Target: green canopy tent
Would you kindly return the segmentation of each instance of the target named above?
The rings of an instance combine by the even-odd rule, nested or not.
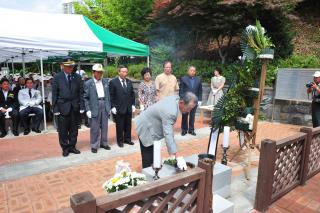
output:
[[[120,36],[107,30],[96,24],[83,15],[53,14],[26,12],[15,10],[0,8],[0,24],[3,30],[0,31],[0,62],[6,62],[11,61],[13,67],[13,63],[22,62],[24,68],[24,62],[31,62],[40,59],[40,65],[42,80],[43,84],[43,60],[47,60],[48,56],[63,55],[67,55],[68,51],[103,52],[109,55],[121,55],[147,57],[147,62],[149,67],[149,46],[131,40]]]

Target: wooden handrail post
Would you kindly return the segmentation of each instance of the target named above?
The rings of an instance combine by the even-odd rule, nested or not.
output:
[[[299,130],[302,132],[307,133],[307,140],[305,144],[304,142],[304,146],[303,155],[304,155],[302,159],[303,160],[302,167],[300,185],[304,185],[308,178],[309,168],[309,158],[311,145],[313,134],[313,128],[303,127]]]
[[[274,177],[275,164],[276,152],[276,142],[271,140],[266,139],[268,140],[263,140],[261,143],[261,149],[259,163],[258,175],[256,192],[255,203],[255,208],[256,210],[264,212],[268,207],[271,203],[272,196],[272,192]]]
[[[215,160],[207,159],[199,159],[198,164],[198,166],[206,171],[205,180],[204,203],[203,208],[203,212],[205,213],[209,213],[213,212],[212,205],[213,194],[212,191],[213,170],[213,167],[215,163]]]
[[[72,195],[70,199],[70,203],[72,210],[73,208],[74,213],[96,213],[96,208],[97,210],[96,203],[96,199],[91,192],[87,191]]]

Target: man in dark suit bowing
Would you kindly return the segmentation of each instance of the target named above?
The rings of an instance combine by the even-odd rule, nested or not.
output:
[[[191,92],[195,94],[197,96],[198,100],[198,105],[200,106],[201,105],[202,97],[202,85],[201,80],[200,78],[196,76],[196,67],[192,66],[189,66],[188,70],[187,75],[181,78],[180,83],[180,89],[179,93],[180,97],[184,96],[186,92]],[[195,115],[196,113],[197,106],[196,106],[189,112],[191,113],[183,113],[182,116],[181,128],[182,130],[181,135],[183,136],[187,134],[188,133],[195,136],[196,134],[194,130]],[[189,116],[189,120],[188,122],[188,118]]]
[[[109,88],[110,89],[111,107],[111,112],[115,115],[116,127],[116,131],[117,143],[119,147],[123,147],[123,143],[131,145],[135,144],[131,140],[131,126],[132,114],[135,110],[135,96],[132,83],[129,79],[126,78],[128,74],[128,67],[121,65],[118,69],[118,74],[119,76],[111,80]]]
[[[53,80],[52,89],[52,102],[54,114],[58,117],[58,124],[59,142],[62,149],[62,155],[65,157],[69,155],[69,153],[80,154],[80,151],[76,149],[77,138],[78,134],[78,120],[80,113],[84,112],[83,84],[80,75],[73,73],[73,69],[75,65],[75,63],[70,57],[66,57],[63,61],[63,70],[55,75]]]
[[[5,137],[7,133],[5,127],[5,118],[11,117],[12,121],[13,127],[12,133],[16,136],[18,136],[18,117],[19,115],[18,110],[18,106],[19,106],[18,102],[15,98],[14,92],[9,89],[10,87],[8,79],[2,79],[1,81],[2,89],[0,92],[0,127],[1,133],[0,138],[1,138]]]

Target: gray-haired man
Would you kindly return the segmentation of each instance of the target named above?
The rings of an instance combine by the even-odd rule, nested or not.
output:
[[[91,118],[90,129],[90,139],[91,149],[92,153],[97,153],[97,150],[99,147],[109,150],[111,149],[108,145],[107,135],[108,131],[108,118],[109,112],[111,108],[110,103],[110,98],[108,84],[108,80],[103,78],[103,68],[101,64],[95,64],[92,68],[93,75],[92,79],[85,82],[84,93],[85,107],[87,112],[86,113],[89,119]]]
[[[186,169],[186,163],[182,156],[179,156],[176,143],[174,139],[174,125],[177,119],[179,110],[182,113],[189,113],[197,104],[198,99],[194,94],[190,92],[186,92],[183,97],[179,98],[179,96],[169,96],[162,99],[158,102],[149,107],[144,111],[134,120],[136,125],[136,130],[139,136],[142,159],[142,164],[143,168],[150,167],[153,163],[153,146],[154,142],[165,138],[165,140],[169,154],[177,159],[177,164],[180,169]]]

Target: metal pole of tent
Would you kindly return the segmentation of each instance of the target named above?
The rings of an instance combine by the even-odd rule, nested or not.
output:
[[[148,56],[147,59],[147,67],[150,68],[150,56]]]
[[[15,74],[14,67],[14,63],[13,58],[12,56],[12,61],[11,61],[13,76]]]
[[[107,70],[108,63],[108,59],[107,56],[106,56],[103,61],[103,64],[105,71]],[[105,73],[106,76],[104,77],[108,78],[108,72],[105,72],[106,74]]]
[[[22,53],[22,59],[23,73],[23,77],[25,77],[25,57],[24,59],[25,53],[23,48]]]
[[[41,90],[42,94],[43,110],[44,131],[47,131],[46,118],[46,113],[45,102],[44,87],[44,80],[43,65],[42,51],[40,51],[40,64],[41,74],[41,78],[42,88],[41,86],[42,92]]]

